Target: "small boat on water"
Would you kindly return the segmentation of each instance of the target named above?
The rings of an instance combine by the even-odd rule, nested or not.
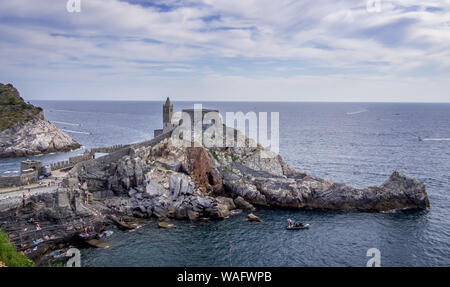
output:
[[[293,230],[308,229],[310,225],[311,224],[296,223],[292,225],[287,225],[286,228],[288,230]]]

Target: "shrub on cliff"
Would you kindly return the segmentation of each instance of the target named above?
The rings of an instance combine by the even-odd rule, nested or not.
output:
[[[11,84],[5,85],[0,83],[0,132],[11,127],[18,122],[24,122],[29,121],[35,118],[38,114],[42,112],[41,108],[25,102],[20,96],[17,90]]]
[[[15,248],[9,241],[8,236],[4,233],[0,231],[0,260],[5,266],[10,267],[34,267],[34,262],[15,250]]]

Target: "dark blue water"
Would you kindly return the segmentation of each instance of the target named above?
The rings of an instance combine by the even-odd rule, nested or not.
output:
[[[176,222],[177,228],[169,230],[156,229],[154,221],[134,233],[115,232],[108,240],[115,247],[111,250],[88,249],[82,250],[82,264],[89,266],[230,266],[230,261],[235,266],[365,266],[367,248],[378,248],[381,252],[381,264],[385,266],[450,266],[450,104],[321,103],[203,103],[204,107],[217,108],[222,112],[251,111],[280,112],[280,153],[291,166],[317,176],[360,187],[381,184],[395,169],[426,183],[432,209],[427,211],[390,213],[324,212],[258,209],[256,213],[263,220],[263,224],[246,223],[246,213],[222,221]],[[161,127],[161,102],[66,102],[34,101],[43,107],[48,118],[86,147],[100,146],[141,141],[152,137],[153,129]],[[309,230],[294,232],[283,230],[283,223],[288,216],[313,224]],[[0,160],[0,171],[17,170],[19,159]],[[69,153],[39,156],[44,162],[67,157]],[[174,103],[176,110],[194,107],[192,102]],[[418,135],[426,140],[418,142]]]

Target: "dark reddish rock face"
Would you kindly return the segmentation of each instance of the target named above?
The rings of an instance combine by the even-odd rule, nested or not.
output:
[[[187,147],[186,150],[185,161],[183,165],[184,170],[192,177],[194,181],[202,190],[204,192],[208,194],[213,193],[220,193],[223,189],[222,183],[222,179],[219,173],[216,169],[213,169],[211,159],[207,150],[203,147]]]

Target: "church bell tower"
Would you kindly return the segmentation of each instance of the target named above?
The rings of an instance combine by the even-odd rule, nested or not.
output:
[[[171,125],[171,123],[173,112],[173,103],[172,105],[168,96],[165,103],[163,106],[163,128],[164,128]]]

